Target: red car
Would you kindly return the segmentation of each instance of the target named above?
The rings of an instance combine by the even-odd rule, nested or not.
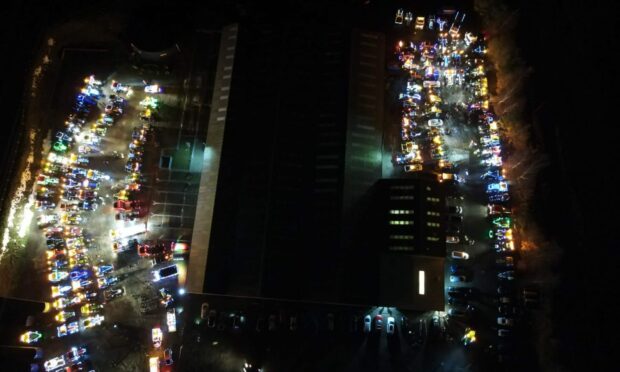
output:
[[[380,331],[382,330],[383,324],[383,317],[379,314],[375,316],[375,330]]]
[[[496,204],[488,204],[488,215],[511,214],[509,213],[511,213],[510,209],[504,206]]]
[[[165,247],[161,244],[150,244],[142,243],[144,244],[139,244],[137,248],[139,256],[143,257],[147,257],[161,253],[163,253]]]

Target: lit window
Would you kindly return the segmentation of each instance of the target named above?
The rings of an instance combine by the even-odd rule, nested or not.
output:
[[[431,211],[427,211],[427,215],[432,216],[440,216],[440,213],[439,212]]]
[[[390,210],[390,214],[412,214],[415,212],[412,210]]]
[[[413,222],[415,221],[409,220],[392,220],[388,223],[390,223],[390,225],[413,225]]]
[[[414,196],[410,195],[398,195],[396,196],[390,196],[390,200],[413,200],[414,198]]]
[[[441,240],[437,237],[428,236],[426,237],[427,241],[430,241],[435,242]]]
[[[390,239],[395,240],[413,240],[414,238],[414,236],[412,235],[390,235]]]
[[[440,225],[439,223],[433,222],[427,222],[427,226],[434,227],[439,227]]]
[[[391,251],[414,251],[414,247],[412,246],[390,246],[389,249]]]

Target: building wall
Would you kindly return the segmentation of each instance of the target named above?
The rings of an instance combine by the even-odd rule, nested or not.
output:
[[[445,298],[444,291],[444,266],[446,254],[445,229],[446,210],[444,185],[431,176],[420,175],[418,178],[388,179],[380,181],[378,199],[382,229],[379,275],[379,303],[388,306],[397,306],[401,308],[420,311],[443,310]],[[420,293],[419,271],[424,272],[425,279],[422,284],[425,293]]]
[[[204,290],[205,270],[209,256],[211,233],[221,159],[222,147],[226,125],[226,115],[228,107],[228,91],[230,87],[232,68],[234,61],[238,26],[234,24],[223,28],[222,33],[218,63],[216,69],[214,89],[211,105],[211,110],[204,153],[203,163],[192,236],[192,248],[190,253],[186,287],[189,292],[200,293]]]

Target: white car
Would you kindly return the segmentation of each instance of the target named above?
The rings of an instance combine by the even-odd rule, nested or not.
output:
[[[364,333],[369,333],[371,332],[372,324],[372,320],[370,315],[366,315],[364,319]]]
[[[167,310],[166,317],[166,321],[168,328],[168,332],[176,332],[176,312],[175,308],[171,308]]]
[[[149,93],[153,94],[157,93],[161,93],[162,91],[161,87],[158,86],[160,85],[154,84],[152,85],[146,85],[144,89],[145,93]]]
[[[48,360],[44,363],[45,370],[48,371],[54,371],[65,366],[66,362],[64,356],[61,355],[61,356]]]
[[[469,254],[465,252],[461,251],[452,251],[451,256],[454,259],[469,259]]]
[[[415,29],[418,30],[423,30],[424,28],[425,22],[425,18],[423,17],[417,17],[416,20],[415,25]]]
[[[410,25],[413,19],[413,15],[412,12],[407,12],[404,18],[406,25]]]
[[[394,317],[389,316],[387,320],[387,334],[389,335],[393,335],[395,332],[395,321]]]
[[[82,319],[81,322],[82,329],[86,329],[94,327],[99,325],[103,322],[104,318],[104,316],[98,314],[98,315],[93,316]]]
[[[402,9],[398,9],[396,13],[395,20],[395,24],[402,24],[403,22],[404,10]]]
[[[460,241],[459,237],[455,236],[448,236],[450,235],[446,236],[446,243],[455,244],[459,243]]]
[[[441,119],[435,119],[437,118],[428,120],[428,125],[431,127],[439,127],[443,126],[443,120]]]
[[[153,328],[152,331],[152,339],[153,347],[156,348],[156,349],[161,347],[162,340],[163,338],[163,334],[160,328]]]
[[[512,326],[513,324],[513,318],[499,317],[497,319],[497,324],[503,326]]]

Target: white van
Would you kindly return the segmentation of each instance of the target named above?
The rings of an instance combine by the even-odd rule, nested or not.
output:
[[[451,256],[454,259],[469,259],[469,254],[465,252],[461,251],[452,251]]]

